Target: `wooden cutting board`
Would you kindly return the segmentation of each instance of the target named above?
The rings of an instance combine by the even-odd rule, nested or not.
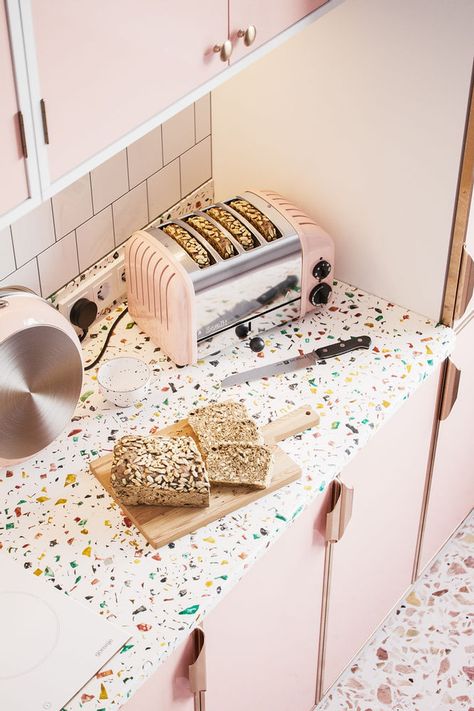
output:
[[[123,505],[114,494],[110,485],[110,478],[113,455],[109,454],[90,462],[91,471],[134,523],[151,545],[157,548],[212,522],[298,479],[301,474],[301,469],[276,443],[286,438],[299,433],[319,423],[319,416],[308,406],[304,406],[264,426],[261,430],[266,444],[274,447],[271,484],[265,490],[257,490],[239,486],[211,486],[210,505],[205,508],[153,506],[149,505]],[[194,432],[186,420],[182,420],[157,432],[155,436],[178,436],[186,435],[195,438]]]

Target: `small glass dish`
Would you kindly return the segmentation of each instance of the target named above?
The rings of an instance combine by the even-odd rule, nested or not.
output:
[[[151,380],[152,372],[150,366],[138,358],[129,356],[118,356],[107,361],[100,366],[97,376],[100,392],[106,400],[120,407],[129,407],[139,401],[145,396]]]

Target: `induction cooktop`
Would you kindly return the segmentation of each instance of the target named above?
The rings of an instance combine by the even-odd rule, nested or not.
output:
[[[5,554],[0,555],[0,708],[10,711],[60,711],[67,703],[131,636],[127,630],[115,626],[44,581],[35,576]]]

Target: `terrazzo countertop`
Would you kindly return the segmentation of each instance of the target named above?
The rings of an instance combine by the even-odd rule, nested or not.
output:
[[[81,399],[71,426],[36,459],[0,472],[0,546],[34,575],[42,577],[103,616],[130,629],[131,639],[67,705],[66,710],[106,711],[120,707],[248,569],[341,470],[391,414],[407,399],[453,349],[454,332],[425,318],[341,283],[335,285],[333,303],[316,314],[275,330],[266,337],[266,349],[260,354],[253,354],[245,343],[195,366],[176,369],[127,316],[120,323],[104,358],[132,352],[151,364],[155,372],[149,396],[134,407],[123,411],[102,401],[93,371],[85,376]],[[302,467],[302,479],[159,550],[152,549],[88,470],[88,461],[113,449],[114,442],[125,433],[149,434],[185,416],[190,409],[224,397],[244,400],[252,415],[262,424],[308,402],[320,413],[320,426],[281,444]],[[343,356],[306,370],[221,391],[220,380],[233,372],[293,356],[339,338],[366,334],[372,336],[372,349]],[[101,321],[84,346],[89,363],[98,351],[121,306]]]

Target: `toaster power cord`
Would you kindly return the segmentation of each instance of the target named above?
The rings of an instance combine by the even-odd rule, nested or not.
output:
[[[128,312],[128,307],[126,307],[119,315],[115,320],[112,325],[109,331],[102,347],[98,355],[92,363],[84,367],[84,371],[88,371],[94,368],[99,362],[103,356],[108,346],[111,336],[112,336],[117,325],[121,320]],[[87,334],[87,329],[82,335],[81,342]]]

